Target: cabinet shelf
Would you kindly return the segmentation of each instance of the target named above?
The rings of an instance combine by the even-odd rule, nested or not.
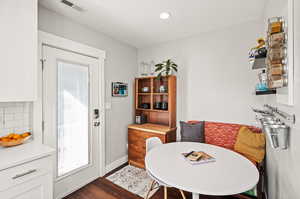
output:
[[[170,111],[166,110],[152,109],[148,109],[138,108],[136,110],[141,111],[145,111],[154,112],[158,112],[167,113]]]

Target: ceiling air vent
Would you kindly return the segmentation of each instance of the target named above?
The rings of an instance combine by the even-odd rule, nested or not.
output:
[[[85,11],[80,7],[67,0],[63,0],[60,2],[80,12]]]

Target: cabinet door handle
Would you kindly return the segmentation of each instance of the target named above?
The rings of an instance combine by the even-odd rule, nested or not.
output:
[[[18,174],[13,177],[11,178],[15,180],[15,179],[28,175],[37,171],[36,169],[32,169],[34,170],[30,170],[26,172],[19,174]]]

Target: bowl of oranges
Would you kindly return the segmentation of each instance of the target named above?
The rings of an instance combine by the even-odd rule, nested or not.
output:
[[[1,137],[0,138],[0,146],[7,147],[16,146],[22,144],[26,141],[31,138],[32,134],[30,132],[26,132],[21,134],[11,133],[5,136]]]

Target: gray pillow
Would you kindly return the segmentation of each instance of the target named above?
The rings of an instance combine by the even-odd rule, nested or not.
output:
[[[180,129],[181,135],[181,141],[184,142],[198,142],[203,143],[205,142],[204,127],[204,121],[202,121],[198,123],[194,124],[190,124],[182,121],[180,121],[180,123],[181,131]]]

